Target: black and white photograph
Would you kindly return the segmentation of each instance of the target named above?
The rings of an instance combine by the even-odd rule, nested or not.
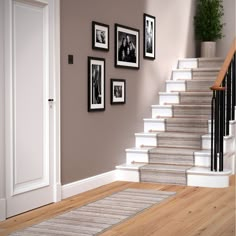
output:
[[[110,51],[109,50],[109,25],[108,25],[101,23],[93,21],[92,24],[92,48],[98,50]]]
[[[125,104],[126,102],[126,81],[123,79],[111,79],[111,104]]]
[[[126,67],[135,69],[139,69],[139,30],[124,26],[116,24],[115,25],[115,66],[118,67]]]
[[[155,39],[156,29],[156,21],[155,17],[147,14],[144,14],[144,40],[143,38],[144,46],[144,58],[150,59],[154,60],[155,58],[155,43],[156,37]]]
[[[88,111],[104,111],[105,109],[105,59],[101,58],[88,57]]]

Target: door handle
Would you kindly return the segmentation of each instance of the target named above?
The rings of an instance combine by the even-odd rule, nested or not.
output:
[[[55,100],[53,99],[48,99],[49,102],[53,102]]]

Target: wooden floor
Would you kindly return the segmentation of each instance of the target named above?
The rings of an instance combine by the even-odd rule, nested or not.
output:
[[[135,188],[156,189],[177,192],[177,195],[166,201],[147,210],[101,234],[103,236],[192,236],[235,236],[235,176],[231,176],[231,187],[224,189],[216,189],[180,186],[143,183],[116,182],[84,193],[67,199],[60,202],[43,207],[17,216],[0,223],[0,235],[7,235],[10,233],[48,219],[52,217],[88,203],[104,197],[114,192],[122,190],[126,188]]]

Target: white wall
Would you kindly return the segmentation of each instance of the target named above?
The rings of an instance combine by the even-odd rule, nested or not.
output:
[[[224,57],[226,56],[228,51],[231,46],[233,41],[236,36],[236,0],[224,0],[223,3],[224,8],[224,12],[223,21],[225,24],[223,31],[223,33],[225,36],[225,37],[218,41],[217,44],[217,56]]]
[[[4,160],[4,147],[5,149],[4,137],[5,133],[4,128],[4,81],[4,1],[1,0],[0,2],[0,221],[4,210],[3,207],[4,202],[1,199],[3,199],[5,195],[4,185],[5,183],[5,179],[4,172],[5,170],[4,165],[5,167]]]

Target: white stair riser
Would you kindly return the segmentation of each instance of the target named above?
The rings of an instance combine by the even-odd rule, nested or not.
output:
[[[182,59],[182,60],[180,59],[178,63],[178,69],[189,69],[198,68],[198,60],[196,59],[187,59],[189,60]]]
[[[166,92],[177,91],[186,91],[186,85],[185,81],[178,81],[178,83],[175,82],[177,81],[166,81]]]
[[[144,119],[144,132],[157,131],[164,131],[166,130],[165,126],[165,122],[164,120],[158,121],[145,121]]]
[[[210,167],[211,165],[211,156],[210,154],[200,155],[195,154],[194,160],[195,158],[194,164],[195,166],[204,167]],[[235,155],[231,155],[231,156],[224,155],[224,168],[228,169],[232,171],[232,174],[235,174]]]
[[[152,110],[152,118],[163,117],[172,117],[172,107],[153,107]]]
[[[177,80],[181,79],[182,81],[182,79],[191,80],[192,78],[192,72],[190,71],[181,71],[173,70],[172,73],[172,80]]]
[[[187,174],[187,185],[190,186],[210,187],[215,188],[224,188],[229,187],[229,176],[211,176],[207,175],[191,174]]]
[[[148,153],[140,153],[136,152],[138,153],[131,152],[133,153],[127,152],[126,155],[126,163],[129,164],[133,163],[134,162],[148,163],[149,159],[149,157]]]
[[[211,133],[211,120],[209,120],[208,123],[208,133]]]
[[[235,174],[236,172],[236,159],[235,161],[236,155],[231,155],[230,157],[226,158],[224,158],[224,168],[228,169],[232,171],[232,174]]]
[[[170,104],[179,104],[179,95],[177,94],[166,94],[160,93],[159,96],[159,104],[162,105],[169,103]]]
[[[224,152],[234,152],[235,148],[234,150],[234,138],[230,137],[231,138],[225,137],[224,140]],[[204,137],[203,135],[202,140],[202,149],[211,149],[211,140],[210,136]]]
[[[231,137],[232,138],[229,138],[225,137],[224,140],[224,152],[228,152],[232,153],[230,152],[235,152],[235,147],[234,149],[235,143],[235,139]]]
[[[140,182],[139,170],[129,170],[131,169],[126,170],[122,169],[118,169],[117,171],[116,169],[117,180],[120,181],[138,182]]]
[[[204,155],[199,155],[195,154],[194,157],[194,164],[195,166],[206,167],[210,167],[211,163],[211,156],[208,154],[207,154],[203,156]]]
[[[149,136],[143,137],[145,136],[141,137],[137,136],[135,138],[135,145],[136,147],[147,146],[157,146],[157,137],[147,137]]]

